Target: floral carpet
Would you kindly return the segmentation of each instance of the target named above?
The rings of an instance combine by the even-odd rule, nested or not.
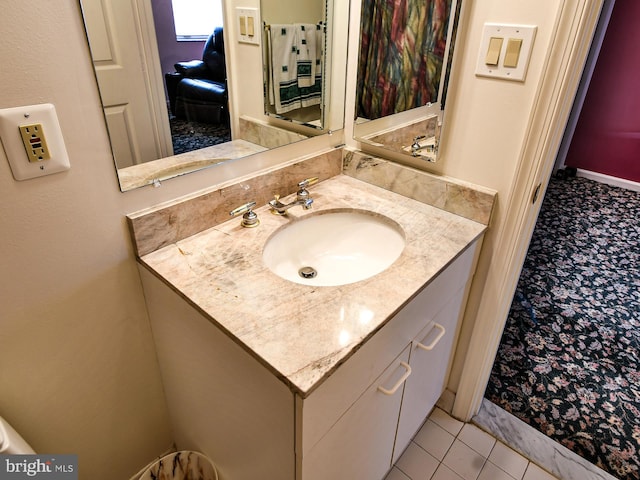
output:
[[[230,128],[224,124],[206,124],[179,119],[171,115],[170,120],[174,153],[175,155],[227,142],[231,140]]]
[[[551,180],[531,242],[487,390],[486,398],[604,470],[621,479],[640,479],[640,193],[599,183],[583,178],[574,177],[564,180],[555,178]]]

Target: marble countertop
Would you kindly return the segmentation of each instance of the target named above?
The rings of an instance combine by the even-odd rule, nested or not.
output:
[[[309,394],[442,270],[484,232],[486,226],[344,175],[338,175],[309,188],[315,203],[310,211],[294,206],[287,216],[272,215],[266,205],[256,210],[261,222],[258,228],[242,228],[238,217],[141,257],[142,263],[197,308],[294,391],[304,397]],[[353,284],[333,287],[312,287],[291,282],[278,277],[262,263],[262,250],[268,238],[279,228],[295,220],[322,210],[348,208],[368,210],[395,220],[404,230],[407,245],[399,258],[390,268],[375,276]],[[294,195],[282,200],[287,204]]]

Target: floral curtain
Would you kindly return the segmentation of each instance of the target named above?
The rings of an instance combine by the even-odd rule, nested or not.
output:
[[[445,53],[448,23],[452,0],[363,0],[361,23],[361,45],[358,66],[358,93],[357,116],[371,120],[387,115],[424,105],[437,100],[439,82]]]

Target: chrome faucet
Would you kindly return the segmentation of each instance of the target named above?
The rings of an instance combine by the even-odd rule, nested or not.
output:
[[[426,147],[424,147],[420,145],[419,141],[423,139],[427,138],[426,135],[422,135],[414,137],[413,143],[411,146],[411,151],[413,156],[417,156],[419,151]]]
[[[440,135],[440,125],[437,116],[434,116],[435,122],[434,135],[429,137],[426,135],[422,135],[414,137],[411,147],[411,153],[413,157],[425,156],[428,161],[435,162],[435,158],[438,154]],[[428,143],[424,145],[419,142],[424,139],[428,139]]]
[[[310,209],[314,200],[310,196],[310,194],[306,188],[318,182],[318,177],[313,177],[304,180],[298,183],[299,190],[296,195],[296,200],[288,204],[286,204],[279,201],[280,195],[274,195],[274,199],[269,202],[271,208],[271,212],[278,215],[285,215],[290,208],[299,205],[306,209]]]

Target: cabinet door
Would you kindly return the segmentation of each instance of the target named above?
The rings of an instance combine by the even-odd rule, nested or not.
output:
[[[462,288],[439,312],[427,326],[420,332],[411,345],[410,362],[412,374],[406,383],[398,427],[397,438],[392,462],[395,463],[425,420],[444,390],[445,382],[462,299],[465,293]]]
[[[411,374],[411,370],[408,364],[410,346],[407,347],[348,410],[323,438],[302,459],[302,480],[348,479],[353,480],[378,480],[383,478],[391,467],[392,454],[404,384]]]

